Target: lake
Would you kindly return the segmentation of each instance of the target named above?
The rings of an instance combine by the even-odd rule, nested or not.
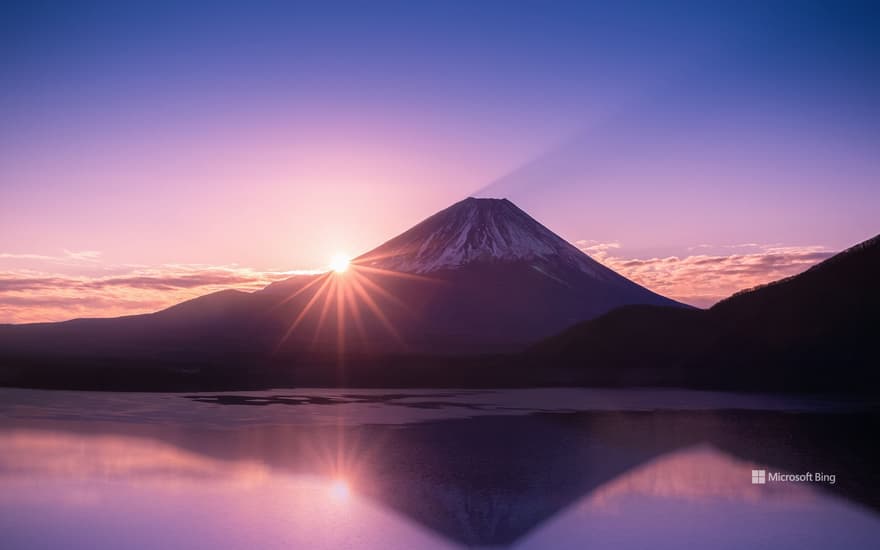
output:
[[[0,549],[85,548],[371,548],[392,549],[484,547],[547,548],[876,548],[880,535],[880,481],[876,437],[880,412],[874,403],[851,404],[830,399],[672,390],[537,389],[533,390],[360,390],[284,389],[256,392],[168,393],[109,393],[0,389]],[[781,481],[786,474],[798,474],[803,481]]]

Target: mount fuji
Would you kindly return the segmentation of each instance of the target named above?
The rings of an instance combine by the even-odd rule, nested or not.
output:
[[[318,356],[467,355],[517,351],[582,321],[589,320],[618,307],[633,304],[680,306],[601,265],[505,199],[468,198],[439,212],[382,245],[354,259],[345,272],[292,277],[255,292],[228,290],[206,295],[151,314],[105,319],[77,319],[67,322],[0,326],[0,365],[65,361],[121,365],[158,363],[188,369],[190,365],[271,362],[283,356],[287,364]]]
[[[443,210],[353,261],[353,265],[418,307],[420,321],[414,328],[413,340],[421,339],[429,350],[507,351],[545,335],[554,334],[580,320],[590,319],[623,305],[638,304],[675,306],[679,304],[638,285],[599,263],[551,231],[506,199],[486,199],[468,198]]]
[[[573,268],[601,281],[609,282],[626,280],[593,260],[581,251],[539,223],[507,199],[486,199],[468,198],[434,215],[358,259],[363,264],[395,271],[421,273],[460,268],[472,263],[505,263],[526,262],[536,269],[566,267]]]

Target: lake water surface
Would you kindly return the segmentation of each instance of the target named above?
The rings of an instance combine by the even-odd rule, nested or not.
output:
[[[64,392],[0,388],[0,549],[99,548],[450,548],[492,546],[524,548],[877,548],[880,540],[880,479],[877,472],[878,407],[823,399],[667,390],[542,389],[538,390],[285,390],[191,394]],[[772,481],[773,473],[834,476],[834,481]],[[753,483],[754,470],[764,470],[766,484]]]

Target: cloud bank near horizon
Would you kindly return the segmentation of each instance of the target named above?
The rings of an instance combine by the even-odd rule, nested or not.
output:
[[[0,261],[39,260],[46,269],[3,269],[0,262],[0,323],[52,322],[82,317],[109,317],[154,312],[184,301],[213,292],[228,289],[256,291],[273,282],[297,275],[315,274],[316,270],[284,271],[257,270],[236,265],[216,266],[197,264],[177,264],[154,266],[101,264],[100,252],[64,252],[63,256],[0,253]],[[631,258],[621,254],[622,243],[581,240],[575,244],[587,254],[626,277],[663,295],[699,307],[707,307],[738,291],[797,274],[835,254],[821,246],[787,246],[776,244],[697,245],[690,248],[692,255],[645,258]],[[63,272],[73,266],[87,266],[90,272],[74,274]]]
[[[622,257],[614,253],[622,247],[619,242],[600,242],[580,239],[576,244],[582,251],[624,276],[660,294],[694,306],[705,308],[737,292],[798,274],[835,254],[821,246],[786,246],[778,244],[749,243],[729,245],[701,244],[688,249],[697,253],[685,256],[656,257],[644,259]],[[709,250],[720,250],[728,253],[705,253]]]
[[[154,312],[193,298],[221,290],[234,289],[245,291],[256,291],[273,282],[297,275],[314,274],[315,270],[289,271],[263,271],[237,266],[215,266],[192,264],[152,266],[102,266],[107,273],[73,275],[55,270],[38,271],[26,269],[0,270],[0,323],[23,323],[60,321],[84,317],[111,317]],[[44,256],[39,259],[54,264],[60,257]],[[9,258],[14,256],[0,254],[0,258]],[[18,258],[24,255],[13,255]]]

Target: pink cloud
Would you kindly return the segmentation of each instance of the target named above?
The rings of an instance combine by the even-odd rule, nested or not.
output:
[[[749,243],[740,245],[700,245],[690,249],[729,249],[737,252],[729,254],[698,254],[681,257],[675,256],[641,259],[612,256],[610,251],[620,249],[618,242],[603,243],[592,241],[577,241],[578,246],[595,259],[630,279],[659,293],[683,302],[702,307],[707,307],[736,292],[797,274],[834,254],[820,246],[786,246]]]
[[[80,317],[107,317],[152,312],[208,293],[230,288],[252,291],[302,272],[261,271],[238,266],[170,265],[154,267],[101,265],[96,274],[86,275],[18,269],[0,272],[0,323],[17,323],[57,321]],[[796,274],[834,254],[818,246],[798,247],[749,243],[740,245],[700,245],[689,250],[713,250],[734,252],[641,259],[615,255],[621,248],[620,242],[577,241],[577,245],[592,257],[625,276],[659,293],[692,305],[707,307],[735,292]],[[66,252],[58,257],[24,254],[0,254],[0,259],[40,259],[53,264],[67,261],[94,264],[100,255],[95,252]]]
[[[113,266],[106,266],[107,270],[121,273],[108,276],[88,276],[38,272],[27,270],[0,271],[0,323],[17,323],[57,321],[80,317],[101,317],[153,312],[183,301],[215,291],[232,288],[248,291],[259,290],[272,282],[290,277],[298,272],[260,271],[233,266],[197,266],[175,265],[152,268]]]
[[[0,253],[0,260],[23,260],[31,262],[45,262],[61,264],[66,264],[88,262],[99,262],[101,253],[97,251],[76,251],[64,250],[62,255],[51,255],[27,253]]]

